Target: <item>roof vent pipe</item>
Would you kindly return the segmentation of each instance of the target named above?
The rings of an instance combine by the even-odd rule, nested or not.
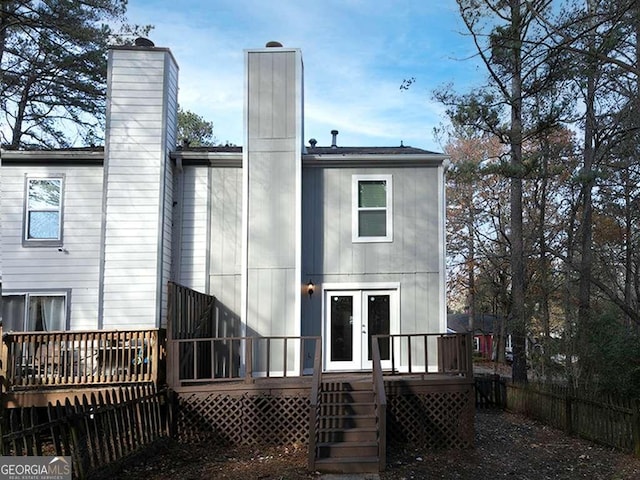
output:
[[[337,148],[337,140],[338,130],[331,130],[332,138],[331,148]]]
[[[314,149],[317,143],[317,140],[315,138],[311,138],[309,141],[309,143],[312,149]]]

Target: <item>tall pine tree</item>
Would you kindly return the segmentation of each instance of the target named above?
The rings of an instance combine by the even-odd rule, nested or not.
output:
[[[101,136],[105,110],[106,66],[106,53],[109,43],[123,43],[121,34],[134,35],[148,33],[149,27],[127,26],[125,16],[128,0],[3,0],[0,4],[0,124],[1,142],[4,148],[65,147],[92,143]]]

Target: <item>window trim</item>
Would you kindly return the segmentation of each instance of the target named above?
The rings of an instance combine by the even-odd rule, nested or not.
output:
[[[24,301],[23,308],[23,317],[21,321],[21,331],[26,331],[29,319],[29,307],[30,297],[64,297],[65,301],[65,305],[64,309],[65,313],[64,327],[64,331],[70,331],[71,297],[72,289],[34,289],[29,291],[21,290],[2,290],[2,296],[22,296]],[[6,319],[3,318],[3,323],[6,323]]]
[[[393,242],[393,183],[391,174],[354,174],[352,177],[352,243],[372,243]],[[359,206],[359,183],[362,181],[382,181],[386,182],[386,236],[359,236],[359,213],[362,209]]]
[[[25,174],[24,196],[23,209],[23,222],[22,247],[59,247],[63,245],[63,232],[64,210],[65,174],[37,175],[33,175]],[[59,212],[58,234],[58,238],[52,239],[37,239],[28,237],[29,227],[29,183],[34,180],[60,180],[60,200],[59,207],[53,211]]]

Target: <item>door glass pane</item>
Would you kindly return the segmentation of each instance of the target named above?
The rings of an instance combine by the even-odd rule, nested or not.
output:
[[[372,360],[372,335],[388,335],[390,332],[390,295],[369,295],[367,300],[368,338],[368,360]],[[390,360],[390,343],[389,338],[383,338],[378,341],[381,360]]]
[[[331,361],[353,361],[353,296],[349,295],[347,296],[331,296]]]

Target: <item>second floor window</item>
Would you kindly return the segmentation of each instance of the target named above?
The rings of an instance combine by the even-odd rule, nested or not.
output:
[[[354,175],[352,180],[353,213],[352,238],[353,242],[391,242],[393,238],[392,219],[392,175]]]
[[[52,177],[50,178],[27,178],[26,193],[24,241],[26,245],[35,246],[35,245],[50,246],[62,245],[62,217],[63,177]]]

